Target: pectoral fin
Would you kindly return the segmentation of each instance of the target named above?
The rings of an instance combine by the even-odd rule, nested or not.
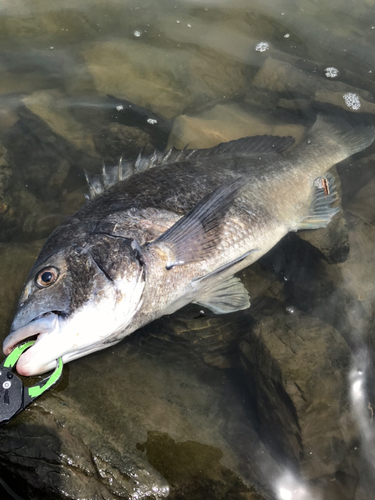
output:
[[[225,183],[200,201],[197,206],[186,215],[179,220],[169,229],[154,241],[149,244],[150,247],[158,247],[166,256],[166,268],[170,269],[175,266],[182,265],[207,259],[214,251],[220,240],[221,231],[223,227],[221,223],[225,214],[244,185],[244,180],[241,178],[235,180],[231,180]]]
[[[315,192],[313,201],[308,215],[299,222],[297,230],[314,229],[322,228],[326,227],[336,213],[340,210],[339,207],[331,207],[331,204],[335,202],[337,198],[337,193],[335,189],[335,180],[333,174],[327,173],[326,175],[315,180]]]

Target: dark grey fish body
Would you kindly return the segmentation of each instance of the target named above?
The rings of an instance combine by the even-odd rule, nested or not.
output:
[[[4,344],[4,352],[8,352],[21,340],[39,332],[37,343],[22,356],[17,367],[19,372],[28,375],[45,372],[59,355],[68,361],[117,342],[143,325],[164,314],[170,313],[191,302],[203,304],[219,314],[249,307],[249,300],[246,290],[234,274],[255,261],[270,249],[289,231],[326,226],[337,211],[331,204],[335,198],[333,179],[327,172],[331,166],[372,143],[374,136],[373,130],[364,128],[340,130],[319,118],[304,142],[292,151],[282,152],[294,142],[289,138],[258,138],[236,141],[208,150],[182,152],[156,158],[144,170],[133,175],[123,175],[123,165],[119,165],[114,175],[105,175],[102,181],[90,184],[95,197],[54,231],[45,244],[26,282],[11,332]],[[101,191],[117,177],[125,179]]]

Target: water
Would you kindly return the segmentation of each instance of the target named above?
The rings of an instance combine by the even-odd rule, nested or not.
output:
[[[195,306],[158,321],[114,347],[65,366],[63,382],[1,431],[0,450],[2,496],[8,498],[154,498],[186,499],[371,500],[374,487],[374,291],[374,147],[337,166],[343,210],[326,230],[289,235],[257,264],[240,274],[252,297],[251,310],[220,317]],[[374,3],[370,1],[240,1],[84,1],[27,2],[20,0],[4,3],[0,8],[0,243],[0,336],[6,337],[19,291],[44,239],[69,214],[84,204],[85,180],[83,168],[98,174],[102,163],[115,164],[121,155],[134,159],[142,147],[146,155],[169,146],[209,147],[226,140],[257,134],[292,135],[299,141],[319,110],[355,123],[374,125]]]

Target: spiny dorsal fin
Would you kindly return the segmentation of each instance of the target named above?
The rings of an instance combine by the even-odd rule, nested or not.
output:
[[[241,155],[278,154],[284,151],[294,144],[295,140],[292,136],[284,137],[263,135],[257,136],[247,137],[219,144],[214,147],[205,149],[183,150],[169,150],[168,157],[162,158],[161,162],[168,163],[175,161],[181,161],[215,156],[220,155]]]
[[[135,161],[124,161],[122,155],[117,165],[107,166],[103,163],[102,174],[91,174],[85,170],[85,175],[89,188],[89,194],[88,198],[92,200],[92,199],[101,194],[109,188],[117,183],[122,181],[130,177],[135,173],[143,172],[157,165],[162,155],[156,151],[149,157],[142,157],[141,152]]]
[[[220,144],[212,148],[202,149],[187,149],[188,144],[181,151],[173,148],[162,154],[156,150],[152,155],[148,157],[143,156],[141,151],[135,161],[123,161],[121,156],[118,165],[110,166],[103,165],[103,170],[102,175],[92,175],[85,171],[86,178],[89,186],[89,198],[92,199],[120,181],[127,179],[135,173],[143,172],[156,166],[196,159],[202,159],[220,155],[242,155],[277,154],[281,153],[290,147],[294,142],[294,137],[283,137],[263,135],[243,138]]]

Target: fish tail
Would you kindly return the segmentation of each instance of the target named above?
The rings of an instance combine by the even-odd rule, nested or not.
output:
[[[354,154],[361,151],[371,145],[375,137],[375,131],[374,127],[357,126],[353,128],[343,120],[327,118],[321,114],[318,114],[316,121],[310,130],[307,135],[307,144],[316,146],[315,152],[320,152],[320,155],[323,150],[333,163],[337,163]]]

